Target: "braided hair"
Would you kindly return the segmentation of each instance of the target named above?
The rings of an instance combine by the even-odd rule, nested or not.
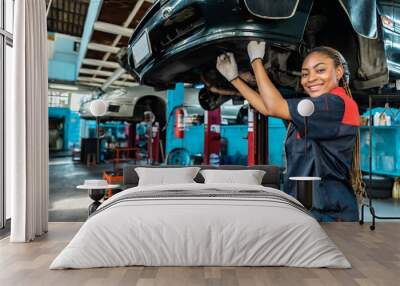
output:
[[[365,185],[362,179],[362,175],[360,167],[360,132],[358,129],[356,136],[356,140],[353,151],[353,155],[351,167],[350,172],[350,179],[353,190],[356,196],[359,203],[360,203],[365,195]],[[352,98],[352,94],[349,87],[350,75],[349,67],[346,60],[340,52],[330,47],[324,46],[314,48],[307,54],[309,55],[313,53],[319,53],[325,55],[333,60],[336,68],[340,66],[343,68],[344,72],[343,76],[339,80],[339,86],[343,87],[349,97]]]

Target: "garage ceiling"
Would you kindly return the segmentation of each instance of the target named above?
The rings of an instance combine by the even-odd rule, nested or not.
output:
[[[46,0],[46,6],[48,6],[50,2],[52,2],[48,13],[47,20],[47,25],[48,31],[66,34],[79,37],[82,35],[84,25],[88,7],[89,0]]]
[[[151,0],[96,0],[91,2],[99,2],[94,4],[87,0],[46,0],[47,5],[50,5],[47,22],[49,31],[72,35],[81,38],[81,48],[80,53],[81,59],[78,63],[77,79],[77,83],[83,85],[87,85],[99,87],[104,90],[110,87],[125,87],[137,85],[135,81],[125,70],[121,68],[117,62],[117,54],[122,47],[127,47],[129,38],[138,23],[155,1]],[[94,11],[97,16],[94,20],[89,17]]]

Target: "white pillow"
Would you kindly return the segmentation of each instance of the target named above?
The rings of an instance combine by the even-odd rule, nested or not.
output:
[[[242,184],[257,185],[261,185],[263,177],[266,172],[261,170],[221,170],[209,169],[207,170],[201,170],[200,172],[204,178],[206,183],[231,183]]]
[[[139,177],[138,186],[155,185],[174,184],[195,183],[194,179],[200,169],[199,167],[193,167],[171,168],[152,168],[137,167],[135,170]]]

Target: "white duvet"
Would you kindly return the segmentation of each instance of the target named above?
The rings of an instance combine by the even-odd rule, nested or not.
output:
[[[126,190],[114,196],[102,204],[100,208],[108,207],[87,220],[72,240],[51,264],[49,269],[105,267],[136,265],[155,266],[278,266],[351,268],[350,264],[313,217],[290,205],[256,198],[189,198],[160,198],[125,201],[112,205],[117,199],[131,192],[141,192],[159,190],[202,190],[212,188],[232,190],[261,190],[271,192],[294,201],[293,198],[278,190],[261,186],[230,184],[194,184],[187,184],[137,187]]]

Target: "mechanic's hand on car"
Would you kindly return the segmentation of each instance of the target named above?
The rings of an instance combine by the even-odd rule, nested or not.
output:
[[[219,72],[230,82],[237,78],[238,78],[238,69],[236,61],[234,55],[231,53],[224,53],[217,57],[217,62],[216,67]]]
[[[264,58],[265,52],[266,43],[263,41],[250,41],[248,44],[247,49],[250,60],[251,63],[258,58],[262,60]]]

